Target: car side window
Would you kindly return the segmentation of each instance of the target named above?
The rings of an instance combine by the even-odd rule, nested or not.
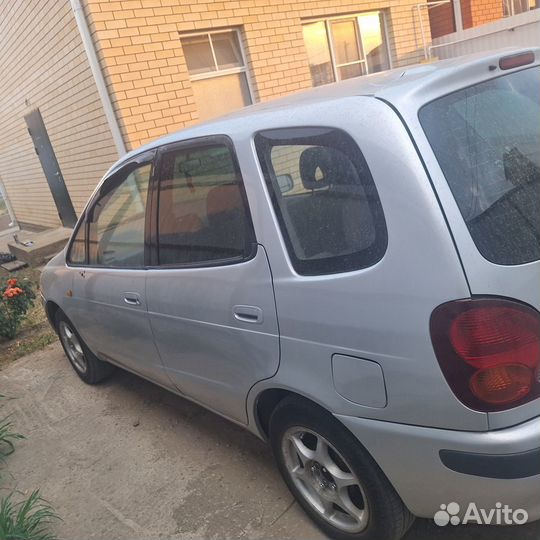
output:
[[[229,144],[207,141],[200,144],[181,145],[178,149],[164,152],[160,160],[160,173],[158,203],[158,257],[160,265],[205,265],[228,264],[248,258],[253,250],[254,234],[243,183],[235,157]]]
[[[144,266],[144,245],[145,217],[147,198],[152,168],[152,163],[146,163],[124,173],[119,172],[117,177],[112,177],[110,185],[104,184],[106,188],[90,210],[88,219],[89,245],[89,265],[112,267],[135,268]]]
[[[86,222],[82,221],[79,225],[75,233],[71,242],[68,254],[67,259],[68,264],[78,265],[82,265],[86,263]]]
[[[358,270],[372,265],[382,258],[387,246],[387,232],[382,207],[371,174],[360,150],[351,137],[341,129],[309,127],[271,130],[258,133],[254,139],[259,159],[294,269],[301,275],[317,275]]]

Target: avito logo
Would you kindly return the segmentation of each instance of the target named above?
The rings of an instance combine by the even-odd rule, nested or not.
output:
[[[455,502],[447,504],[441,504],[440,509],[434,516],[434,521],[438,526],[455,525],[477,524],[482,525],[510,525],[514,524],[521,525],[528,521],[528,514],[526,510],[522,509],[518,509],[514,510],[507,505],[497,502],[494,508],[489,509],[479,508],[474,502],[469,503],[463,517],[459,517],[461,509],[459,504]]]

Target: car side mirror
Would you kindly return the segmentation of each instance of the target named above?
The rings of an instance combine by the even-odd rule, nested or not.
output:
[[[281,175],[277,175],[276,177],[280,191],[282,194],[286,193],[290,191],[294,188],[294,182],[292,176],[289,174],[283,174]]]

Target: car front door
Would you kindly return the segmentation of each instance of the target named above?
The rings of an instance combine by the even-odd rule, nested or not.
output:
[[[279,362],[279,342],[277,320],[270,269],[264,248],[257,245],[242,179],[231,142],[228,138],[221,136],[189,141],[166,147],[160,151],[154,209],[155,240],[154,267],[148,270],[147,285],[147,303],[154,336],[166,371],[181,392],[236,421],[247,422],[245,400],[250,387],[257,381],[271,376],[276,372]]]
[[[168,381],[163,369],[154,343],[146,307],[145,280],[145,229],[147,198],[153,166],[153,153],[147,153],[134,159],[117,171],[103,183],[85,213],[84,232],[87,237],[85,263],[79,264],[74,275],[72,306],[70,316],[91,350],[100,358],[120,365],[163,384]]]

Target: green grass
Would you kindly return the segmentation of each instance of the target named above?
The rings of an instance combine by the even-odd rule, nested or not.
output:
[[[35,490],[28,498],[18,502],[14,502],[14,493],[12,493],[0,501],[0,538],[3,540],[54,540],[55,536],[49,532],[50,525],[55,521],[60,519],[48,502],[43,499],[40,495],[39,490]]]

